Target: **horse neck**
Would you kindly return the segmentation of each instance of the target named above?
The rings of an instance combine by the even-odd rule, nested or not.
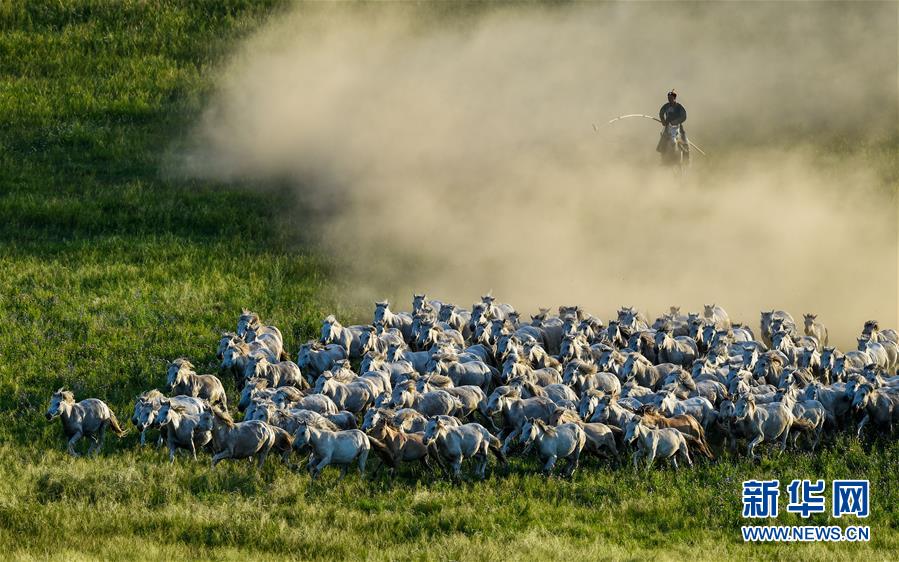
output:
[[[648,433],[648,428],[642,424],[643,423],[638,422],[635,427],[634,433],[637,438],[642,441],[645,439]]]
[[[754,419],[758,409],[755,403],[753,402],[748,402],[747,405],[746,412],[746,416],[750,418],[750,419]]]
[[[661,401],[659,410],[664,412],[664,409],[673,413],[676,400],[675,396],[672,394],[670,394]]]
[[[227,437],[230,433],[233,428],[229,426],[226,422],[213,414],[213,418],[212,431],[216,438],[216,440],[220,440]]]
[[[169,420],[168,423],[176,432],[180,425],[181,424],[182,418],[181,414],[175,411],[170,408],[168,415]]]
[[[315,446],[320,439],[323,432],[320,428],[312,426],[307,426],[307,430],[309,434],[309,443]]]
[[[411,408],[416,409],[420,404],[423,397],[422,393],[418,393],[413,385],[405,391],[410,394],[411,394],[412,398],[412,403]]]
[[[784,392],[781,402],[786,408],[792,410],[796,403],[796,397],[792,391],[789,390]]]
[[[519,397],[515,397],[506,395],[501,401],[500,413],[505,416],[505,415],[509,414],[513,405],[522,399]]]
[[[60,418],[64,426],[68,427],[71,421],[75,421],[72,419],[75,410],[77,406],[77,404],[73,402],[62,401],[59,405]]]
[[[401,445],[406,439],[405,435],[400,431],[394,428],[387,424],[383,424],[382,427],[382,435],[385,437],[381,440],[397,443]]]
[[[343,386],[343,384],[333,378],[329,379],[326,379],[323,384],[321,394],[329,394],[335,396],[339,393]]]
[[[195,372],[187,370],[182,377],[183,383],[191,389],[192,389],[196,386],[198,376]]]

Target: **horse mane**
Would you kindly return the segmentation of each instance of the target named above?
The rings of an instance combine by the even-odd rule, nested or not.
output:
[[[642,416],[646,416],[652,418],[657,418],[662,417],[655,406],[651,404],[645,404],[637,409],[636,413]]]
[[[67,390],[65,390],[65,387],[61,387],[53,394],[60,395],[64,401],[69,402],[74,402],[74,392]]]
[[[585,361],[580,362],[576,367],[576,372],[585,375],[592,375],[598,373],[599,369],[597,365],[593,363],[589,363]]]
[[[157,389],[153,389],[143,393],[139,395],[138,399],[143,401],[147,401],[155,399],[164,397],[164,394]]]
[[[268,387],[269,383],[268,379],[263,378],[259,377],[252,377],[246,381],[246,385],[258,389],[263,389]]]
[[[532,423],[538,427],[542,431],[546,434],[552,437],[556,436],[556,429],[545,422],[541,419],[534,419]]]
[[[188,369],[193,369],[195,368],[188,358],[184,357],[180,357],[172,361],[171,365],[175,365],[179,367],[179,371],[181,367],[185,367]]]
[[[233,428],[235,424],[233,418],[226,412],[215,407],[212,407],[211,411],[216,419],[224,423],[230,428]],[[257,409],[259,406],[257,404]]]
[[[337,320],[335,316],[336,315],[330,314],[332,315],[328,315],[324,320],[323,323],[330,324],[338,324]]]
[[[681,370],[678,376],[678,381],[690,391],[696,391],[696,384],[690,373],[685,370]]]
[[[520,392],[518,388],[513,387],[510,385],[506,385],[497,388],[496,391],[502,396],[512,398],[520,398]]]
[[[393,431],[400,431],[399,427],[393,420],[392,416],[382,414],[375,426],[382,425]]]
[[[170,407],[170,411],[174,411],[180,414],[184,414],[188,412],[185,406],[181,404],[175,404],[169,403]]]

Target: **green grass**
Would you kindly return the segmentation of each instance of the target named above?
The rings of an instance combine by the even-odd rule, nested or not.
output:
[[[241,307],[251,307],[283,329],[290,350],[316,333],[319,319],[328,311],[359,320],[359,309],[338,301],[329,258],[301,244],[286,224],[296,204],[278,189],[245,191],[163,175],[165,151],[185,133],[212,87],[211,76],[230,46],[281,8],[276,2],[212,2],[17,1],[0,4],[0,422],[0,544],[5,558],[192,559],[334,558],[419,559],[660,559],[711,558],[894,559],[899,540],[898,445],[881,443],[873,453],[846,438],[817,456],[799,455],[761,463],[723,462],[676,474],[666,469],[639,475],[589,461],[572,481],[536,477],[534,461],[515,461],[511,475],[458,486],[409,472],[393,483],[380,479],[367,483],[354,475],[339,483],[331,472],[316,484],[272,461],[259,473],[245,463],[220,465],[216,470],[181,459],[172,468],[156,449],[138,450],[134,433],[119,441],[111,437],[99,458],[77,459],[66,457],[59,423],[47,424],[42,416],[51,391],[65,384],[79,396],[106,399],[124,422],[137,392],[162,385],[165,362],[179,356],[190,356],[201,370],[214,370],[218,330],[231,328]],[[810,478],[868,477],[873,485],[870,545],[744,546],[740,540],[740,481],[766,476]],[[896,143],[879,149],[895,163]]]

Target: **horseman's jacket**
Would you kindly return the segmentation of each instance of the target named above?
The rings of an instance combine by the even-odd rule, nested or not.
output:
[[[659,119],[665,124],[680,125],[687,120],[687,114],[685,108],[680,104],[676,102],[671,103],[667,103],[662,106],[659,112]]]

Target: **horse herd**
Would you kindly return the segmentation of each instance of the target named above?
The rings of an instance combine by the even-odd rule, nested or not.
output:
[[[508,456],[536,452],[547,476],[562,458],[569,477],[585,453],[618,462],[631,453],[634,467],[667,458],[675,468],[699,455],[712,459],[727,448],[735,455],[743,442],[746,456],[757,458],[762,443],[814,450],[823,438],[849,428],[861,438],[867,425],[890,431],[899,413],[899,349],[897,332],[866,321],[854,350],[842,352],[829,345],[827,328],[812,314],[806,314],[801,328],[784,310],[761,312],[759,339],[749,327],[733,322],[721,306],[705,305],[702,313],[681,314],[677,306],[651,322],[633,307],[619,308],[616,319],[605,323],[576,306],[542,309],[525,324],[513,307],[486,295],[469,310],[414,294],[411,313],[394,313],[386,301],[376,303],[372,325],[343,326],[333,315],[323,320],[320,339],[301,345],[294,361],[289,360],[279,328],[263,324],[257,314],[244,309],[233,332],[223,333],[217,348],[220,373],[200,375],[188,359],[176,359],[167,368],[167,395],[153,389],[138,396],[131,420],[145,445],[148,432],[159,430],[158,443],[167,445],[172,463],[179,448],[197,458],[198,448],[211,451],[213,466],[223,459],[254,458],[260,467],[272,450],[288,464],[293,453],[306,457],[313,479],[329,464],[341,467],[341,477],[355,463],[363,476],[370,451],[392,475],[401,464],[414,462],[460,479],[464,460],[470,460],[475,477],[484,479],[491,455],[505,468]],[[82,436],[93,440],[89,454],[101,448],[106,428],[120,436],[125,433],[111,409],[97,398],[75,402],[73,393],[62,389],[53,394],[46,418],[61,417],[71,455]],[[232,378],[238,401],[230,406],[223,379]],[[243,413],[243,421],[233,421],[234,409]]]

